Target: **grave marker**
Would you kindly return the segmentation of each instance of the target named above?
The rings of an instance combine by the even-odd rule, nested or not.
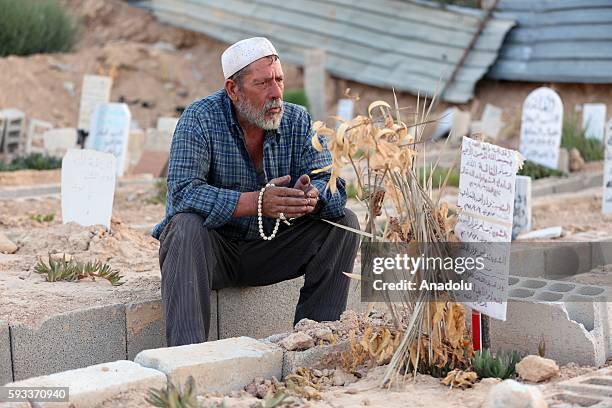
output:
[[[309,103],[311,117],[315,120],[325,120],[327,115],[326,113],[325,92],[325,78],[326,74],[324,65],[325,59],[325,52],[319,48],[305,51],[304,82],[305,92]]]
[[[604,154],[603,189],[603,214],[612,214],[612,119],[610,119],[606,126],[606,138],[604,146]]]
[[[48,122],[36,119],[30,118],[29,125],[27,135],[25,151],[26,154],[35,153],[44,153],[44,142],[43,138],[44,132],[53,129],[53,125]]]
[[[591,104],[583,104],[583,116],[582,127],[585,131],[586,137],[596,139],[602,142],[604,141],[604,137],[606,116],[606,104],[595,103]]]
[[[80,104],[78,124],[78,129],[90,131],[91,117],[98,105],[108,103],[110,99],[110,93],[112,85],[112,78],[110,77],[93,75],[85,75],[83,79]]]
[[[87,148],[113,154],[117,158],[116,165],[116,175],[121,177],[124,173],[127,162],[128,138],[129,139],[131,115],[127,105],[122,103],[110,103],[98,105],[92,117],[90,128],[90,134],[86,141]]]
[[[354,101],[348,98],[338,99],[337,110],[337,115],[345,120],[349,121],[353,119],[354,113]]]
[[[461,209],[455,229],[455,234],[460,241],[471,244],[464,249],[473,257],[475,253],[485,258],[485,266],[483,270],[466,272],[461,277],[464,281],[473,283],[474,289],[469,295],[472,301],[466,303],[472,308],[497,319],[505,320],[510,252],[509,242],[511,241],[515,191],[516,173],[518,169],[518,156],[515,151],[464,137],[462,142],[459,191],[457,206]]]
[[[520,234],[528,232],[531,230],[531,222],[532,214],[531,207],[532,203],[531,198],[531,177],[525,176],[516,176],[515,193],[513,217],[512,240],[513,240]]]
[[[61,179],[61,202],[63,223],[75,222],[83,226],[87,226],[100,224],[110,229],[116,176],[115,177],[116,159],[112,154],[86,149],[70,149],[62,160]]]
[[[542,87],[531,92],[525,100],[523,106],[519,151],[526,159],[549,168],[556,169],[559,161],[559,148],[561,140],[563,117],[563,104],[558,94],[550,88]]]
[[[481,117],[481,120],[473,122],[473,133],[480,133],[493,139],[496,139],[503,126],[502,117],[503,109],[490,104],[486,104]]]
[[[69,149],[77,148],[78,133],[76,128],[60,128],[58,129],[52,129],[43,133],[43,139],[44,153],[51,156],[58,157],[63,157]]]

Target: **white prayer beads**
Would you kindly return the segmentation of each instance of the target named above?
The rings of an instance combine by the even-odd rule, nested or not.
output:
[[[270,236],[266,236],[263,229],[263,217],[262,206],[263,196],[266,188],[276,186],[272,183],[269,183],[260,190],[258,198],[258,220],[259,234],[263,240],[271,240],[275,237],[278,230],[281,219],[277,219],[272,233]]]

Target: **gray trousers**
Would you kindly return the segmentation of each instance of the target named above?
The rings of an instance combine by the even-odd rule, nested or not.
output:
[[[257,240],[247,241],[227,239],[215,230],[204,228],[202,216],[194,213],[180,213],[174,215],[160,236],[161,289],[168,347],[207,341],[210,324],[210,291],[226,287],[265,286],[304,275],[305,279],[295,311],[294,324],[303,318],[319,321],[337,320],[346,307],[350,279],[341,272],[352,272],[359,241],[359,235],[306,216],[293,221],[291,226],[280,229],[272,241]],[[346,208],[345,216],[336,222],[359,230],[358,216]]]

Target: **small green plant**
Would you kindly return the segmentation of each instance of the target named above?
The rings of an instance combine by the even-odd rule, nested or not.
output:
[[[443,184],[449,170],[446,168],[436,167],[431,178],[432,188],[439,188],[441,184]],[[455,168],[451,169],[449,177],[446,184],[447,186],[458,187],[459,185],[459,173]],[[418,172],[419,176],[419,180],[423,180],[424,176],[427,183],[431,173],[431,169],[421,167]]]
[[[286,102],[292,103],[303,106],[307,110],[309,110],[309,103],[305,91],[302,89],[294,89],[290,90],[286,90],[284,93],[283,100]]]
[[[34,153],[27,156],[17,157],[11,161],[11,163],[7,165],[1,162],[0,163],[0,171],[34,170],[48,170],[61,168],[62,159],[49,156],[45,156],[39,153]]]
[[[155,183],[155,191],[156,191],[155,195],[147,200],[148,203],[153,204],[165,204],[166,200],[167,192],[167,183],[165,179],[161,179]]]
[[[103,278],[109,281],[114,286],[118,286],[126,282],[120,282],[123,276],[119,275],[118,271],[112,269],[108,264],[97,261],[84,263],[71,259],[67,259],[64,254],[61,259],[53,257],[50,253],[47,263],[40,259],[34,268],[36,273],[46,275],[47,282],[66,281],[77,281],[88,277],[94,280],[97,278]]]
[[[573,148],[578,149],[583,159],[587,162],[601,160],[603,160],[604,151],[603,144],[597,139],[587,138],[585,129],[583,129],[577,114],[573,114],[565,118],[563,125],[562,132],[561,147],[566,148],[569,150]]]
[[[348,198],[353,199],[357,198],[358,193],[357,188],[354,183],[348,183],[346,186],[346,193]]]
[[[0,0],[0,57],[10,55],[30,55],[38,53],[65,52],[71,50],[76,41],[78,32],[78,22],[55,0]]]
[[[194,377],[189,376],[184,388],[178,387],[171,382],[167,384],[166,388],[158,389],[151,388],[145,400],[150,404],[156,407],[163,408],[197,408],[198,406],[195,383]]]
[[[504,379],[515,378],[516,374],[515,367],[522,357],[521,354],[516,351],[512,351],[508,353],[500,352],[493,356],[488,348],[483,351],[479,350],[472,359],[472,366],[480,378],[497,378]]]
[[[41,214],[32,215],[31,214],[30,219],[36,221],[40,223],[52,222],[55,218],[55,214],[54,213],[50,213],[45,215]]]
[[[567,175],[559,170],[549,168],[533,162],[529,161],[525,161],[522,167],[517,174],[524,176],[528,176],[535,180],[548,177],[558,176],[558,177]]]

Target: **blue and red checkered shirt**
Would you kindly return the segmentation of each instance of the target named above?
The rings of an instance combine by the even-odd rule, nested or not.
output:
[[[213,94],[190,105],[181,116],[172,139],[167,181],[166,215],[163,221],[154,227],[152,234],[157,239],[173,215],[182,212],[193,212],[203,215],[205,227],[215,229],[228,238],[250,240],[259,238],[257,216],[234,218],[233,214],[241,192],[258,191],[262,186],[258,183],[256,170],[249,157],[240,127],[235,116],[231,101],[223,89]],[[325,150],[319,152],[312,147],[311,139],[314,134],[309,114],[300,106],[284,102],[284,112],[279,130],[267,131],[265,135],[263,165],[267,181],[287,174],[291,175],[291,187],[302,174],[310,174],[312,184],[320,191],[320,209],[308,217],[333,219],[343,216],[346,202],[345,181],[338,178],[336,194],[332,194],[326,186],[330,176],[329,172],[312,175],[311,171],[332,164],[332,159],[324,137],[318,137]]]

